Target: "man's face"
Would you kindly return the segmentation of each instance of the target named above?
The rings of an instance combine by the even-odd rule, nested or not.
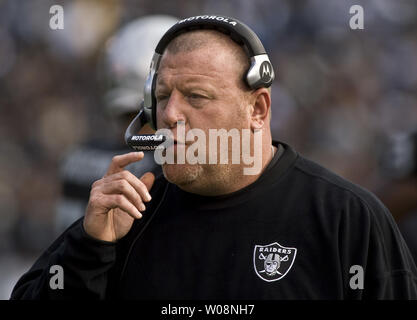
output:
[[[276,261],[266,261],[265,264],[265,268],[266,272],[270,273],[274,273],[277,270],[278,266],[278,262]]]
[[[176,140],[177,138],[177,121],[184,121],[186,134],[189,130],[198,128],[204,131],[208,141],[209,129],[224,129],[228,130],[235,128],[241,132],[241,128],[250,128],[250,114],[247,107],[248,101],[241,84],[242,70],[234,59],[233,53],[220,45],[214,44],[210,47],[206,46],[187,52],[180,52],[173,54],[168,51],[164,53],[158,72],[155,94],[157,101],[157,123],[158,129],[163,128],[171,129]],[[232,164],[163,164],[163,171],[168,180],[192,192],[210,194],[210,188],[215,188],[224,183],[231,183],[237,172],[242,172],[241,165]],[[191,142],[185,146],[186,150]]]

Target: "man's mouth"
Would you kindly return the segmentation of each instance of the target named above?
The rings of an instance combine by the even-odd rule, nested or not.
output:
[[[168,149],[173,148],[175,152],[176,151],[177,151],[178,146],[180,148],[185,148],[186,144],[182,142],[175,139],[174,138],[172,145],[170,145],[166,148]]]

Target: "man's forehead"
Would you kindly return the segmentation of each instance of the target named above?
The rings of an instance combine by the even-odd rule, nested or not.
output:
[[[170,42],[164,52],[162,58],[160,68],[179,69],[203,72],[208,75],[212,72],[223,76],[223,77],[240,78],[245,70],[249,67],[249,60],[243,48],[232,40],[229,36],[214,30],[193,30],[179,35]]]
[[[163,83],[166,79],[166,77],[175,76],[181,76],[185,79],[190,79],[190,81],[194,78],[206,79],[208,81],[217,81],[226,80],[230,78],[236,77],[236,73],[238,69],[233,67],[230,61],[231,57],[225,52],[216,53],[208,48],[201,48],[188,52],[180,52],[173,54],[169,52],[165,52],[162,58],[158,72],[158,82]]]

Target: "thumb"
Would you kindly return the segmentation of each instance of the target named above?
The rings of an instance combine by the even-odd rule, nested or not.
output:
[[[146,172],[140,179],[145,185],[149,191],[151,189],[155,180],[155,176],[154,175],[152,172]]]

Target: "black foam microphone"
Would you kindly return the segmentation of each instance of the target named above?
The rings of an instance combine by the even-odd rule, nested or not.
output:
[[[166,140],[166,136],[159,134],[146,134],[140,135],[136,134],[147,122],[147,120],[143,109],[142,107],[138,114],[129,125],[125,133],[125,141],[127,145],[131,148],[136,151],[153,151],[161,144]]]

